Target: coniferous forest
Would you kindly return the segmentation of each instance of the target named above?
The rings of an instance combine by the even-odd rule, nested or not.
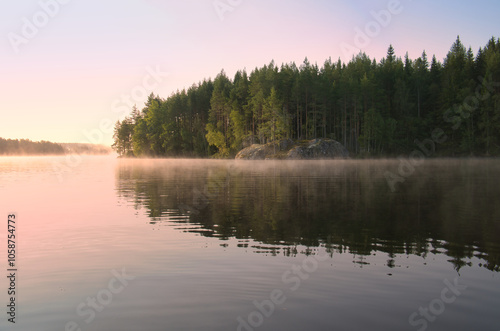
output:
[[[322,66],[310,63],[307,58],[298,66],[294,63],[276,65],[274,61],[249,73],[239,70],[232,79],[222,70],[214,80],[209,79],[177,92],[165,99],[151,93],[143,109],[132,108],[130,116],[116,123],[113,148],[122,156],[166,157],[232,157],[241,149],[253,143],[265,143],[287,138],[298,140],[330,138],[341,142],[353,156],[372,157],[397,155],[415,150],[419,142],[434,138],[437,143],[435,156],[481,156],[500,155],[500,39],[493,38],[475,53],[457,38],[442,63],[433,56],[430,60],[425,51],[416,59],[396,57],[394,48],[389,46],[386,57],[378,61],[361,52],[348,63],[326,60]]]

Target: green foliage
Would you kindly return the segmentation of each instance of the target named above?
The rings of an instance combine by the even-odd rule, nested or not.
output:
[[[218,154],[217,152],[216,156],[221,157],[227,157],[229,154],[229,149],[227,145],[226,144],[226,140],[223,133],[221,132],[210,123],[208,123],[206,129],[207,131],[206,138],[209,144],[215,146],[218,150]]]
[[[500,151],[500,89],[500,41],[493,38],[475,54],[457,38],[442,64],[433,56],[430,64],[425,51],[416,59],[398,57],[392,45],[388,48],[386,57],[377,62],[361,52],[348,63],[325,61],[322,68],[306,59],[299,67],[295,63],[283,64],[279,68],[273,61],[247,75],[246,71],[238,71],[232,80],[222,70],[213,81],[206,80],[185,90],[178,91],[165,100],[151,93],[142,111],[133,108],[131,116],[118,123],[115,128],[114,147],[119,154],[140,156],[231,157],[249,143],[263,143],[286,138],[297,139],[330,138],[340,141],[352,154],[393,155],[410,152],[416,149],[414,140],[430,138],[434,129],[439,128],[445,132],[447,139],[439,148],[439,155],[498,155]]]
[[[130,117],[126,117],[122,122],[118,121],[115,125],[114,130],[114,143],[111,147],[121,156],[128,156],[133,155],[132,141],[132,137],[134,132],[134,122]]]
[[[265,99],[262,111],[262,124],[259,131],[261,136],[263,137],[264,142],[273,142],[280,139],[285,138],[286,134],[288,130],[287,122],[283,110],[283,102],[280,100],[274,87],[273,87],[269,96]]]

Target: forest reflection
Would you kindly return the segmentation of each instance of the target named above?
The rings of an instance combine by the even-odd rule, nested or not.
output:
[[[221,239],[238,238],[240,247],[252,246],[256,252],[295,255],[298,244],[312,249],[323,245],[330,252],[349,253],[361,257],[359,263],[365,263],[362,258],[381,251],[388,255],[387,266],[394,267],[394,257],[399,254],[425,256],[429,254],[446,254],[456,271],[465,266],[471,266],[473,257],[479,258],[477,265],[495,271],[500,271],[500,209],[497,202],[500,192],[500,170],[498,161],[478,160],[428,160],[393,193],[389,188],[384,173],[388,170],[397,169],[399,161],[386,160],[370,161],[343,160],[335,161],[287,161],[155,160],[122,160],[117,168],[116,190],[119,197],[136,208],[145,208],[152,224],[174,225],[184,231]]]

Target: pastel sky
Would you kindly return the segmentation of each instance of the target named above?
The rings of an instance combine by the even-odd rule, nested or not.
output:
[[[466,47],[471,46],[475,53],[493,36],[500,37],[500,0],[458,1],[444,0],[176,0],[21,0],[0,2],[0,137],[65,142],[112,143],[112,133],[106,124],[117,122],[134,102],[141,109],[150,91],[165,97],[206,78],[214,78],[223,68],[230,77],[239,69],[250,71],[274,60],[278,64],[290,62],[302,63],[305,57],[321,66],[328,57],[348,61],[360,49],[378,60],[385,56],[389,44],[393,45],[397,55],[403,57],[408,50],[410,58],[417,58],[425,48],[430,58],[434,53],[439,60],[443,60],[458,34]],[[368,38],[359,37],[359,31],[364,31]],[[377,21],[373,13],[380,13]]]

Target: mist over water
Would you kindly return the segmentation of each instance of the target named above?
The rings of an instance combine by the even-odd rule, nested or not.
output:
[[[425,160],[392,191],[385,176],[387,171],[397,174],[400,160],[271,161],[216,160],[118,159],[107,156],[84,156],[76,166],[53,167],[66,162],[64,157],[0,159],[0,196],[2,216],[15,211],[19,217],[20,263],[22,280],[19,298],[20,315],[16,330],[64,330],[66,323],[74,322],[83,330],[236,330],[259,311],[256,305],[269,299],[274,290],[282,291],[285,301],[275,305],[269,317],[264,316],[257,330],[361,330],[416,330],[426,322],[429,330],[498,330],[497,310],[499,293],[500,236],[500,161],[493,159]],[[85,303],[106,289],[116,270],[135,277],[99,311],[94,309],[95,318],[86,323],[92,309]],[[455,279],[466,288],[431,321],[422,315],[410,316],[439,298],[447,280],[453,283]],[[293,273],[303,267],[302,275]],[[1,320],[0,330],[7,325]]]
[[[452,264],[458,270],[466,264],[465,260],[478,249],[489,261],[483,266],[499,271],[498,246],[490,247],[487,243],[494,242],[499,233],[500,209],[495,206],[500,189],[496,182],[500,179],[499,163],[486,160],[429,160],[402,183],[398,184],[396,193],[391,191],[385,173],[398,168],[398,161],[391,160],[287,161],[211,161],[197,160],[155,161],[153,166],[149,161],[123,161],[118,169],[117,191],[127,201],[146,210],[152,224],[169,226],[170,222],[184,222],[192,227],[185,230],[225,240],[232,237],[244,240],[249,238],[264,243],[273,244],[318,246],[324,244],[358,255],[369,255],[374,251],[423,255],[432,250],[441,250],[453,257]],[[271,250],[276,254],[280,247]]]

